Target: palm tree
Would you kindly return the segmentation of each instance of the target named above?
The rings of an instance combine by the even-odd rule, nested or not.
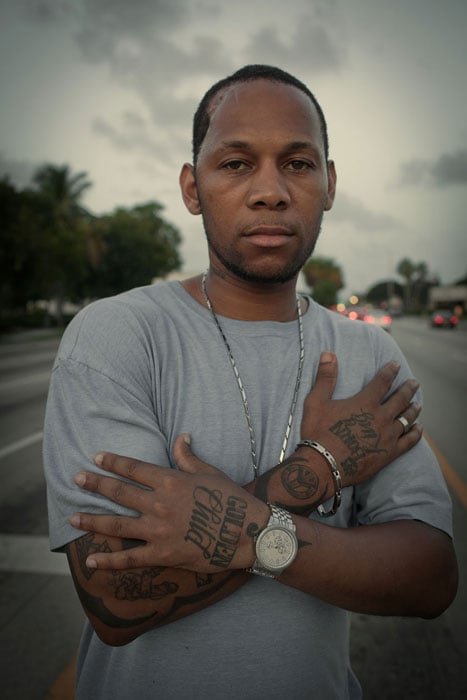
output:
[[[81,205],[81,199],[84,193],[92,184],[85,172],[73,173],[68,165],[58,166],[46,164],[35,173],[33,180],[39,195],[48,207],[49,215],[47,228],[48,252],[47,268],[51,293],[56,303],[56,321],[61,325],[63,321],[63,302],[66,291],[73,288],[77,275],[82,266],[82,250],[87,246],[83,232],[83,220],[89,220],[90,215]]]
[[[53,203],[57,219],[63,221],[71,221],[79,216],[83,215],[84,211],[80,205],[80,200],[83,194],[92,184],[88,178],[87,173],[83,171],[73,175],[68,165],[56,166],[50,164],[46,164],[37,170],[34,176],[33,180],[39,191]]]
[[[404,293],[404,298],[405,308],[409,310],[411,299],[411,285],[412,279],[417,267],[410,259],[404,257],[399,263],[396,270],[399,275],[404,278],[405,282]]]

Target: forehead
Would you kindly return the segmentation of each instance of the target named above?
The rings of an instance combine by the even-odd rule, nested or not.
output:
[[[289,142],[294,141],[310,141],[320,148],[324,148],[319,117],[315,106],[307,95],[294,86],[268,80],[259,79],[231,85],[220,91],[213,99],[209,108],[210,124],[200,152],[218,147],[223,141],[238,140],[247,141],[253,145],[266,139],[278,139]]]

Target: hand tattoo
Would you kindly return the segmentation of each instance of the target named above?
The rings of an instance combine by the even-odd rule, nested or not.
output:
[[[235,553],[243,527],[247,508],[247,503],[245,499],[234,496],[227,497],[226,507],[224,507],[222,491],[216,490],[211,490],[204,487],[197,487],[193,493],[195,504],[192,512],[188,530],[184,539],[201,549],[204,558],[214,566],[224,569],[228,567]]]
[[[374,416],[370,413],[364,412],[360,414],[352,414],[350,418],[339,421],[330,427],[330,431],[336,435],[346,446],[350,451],[350,456],[340,463],[346,477],[356,475],[358,468],[357,462],[365,458],[368,455],[387,451],[378,447],[380,436],[373,428],[372,423]]]

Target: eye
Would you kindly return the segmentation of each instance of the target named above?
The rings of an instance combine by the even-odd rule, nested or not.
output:
[[[287,163],[287,167],[292,170],[300,172],[309,170],[314,168],[314,164],[308,161],[297,159],[295,159]]]
[[[245,163],[243,161],[239,160],[232,160],[222,164],[224,169],[237,171],[242,170],[247,167]]]

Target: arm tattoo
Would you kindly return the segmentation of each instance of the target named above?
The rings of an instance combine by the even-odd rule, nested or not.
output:
[[[168,580],[171,570],[164,567],[155,567],[140,571],[134,570],[118,572],[113,570],[111,584],[115,591],[115,599],[134,602],[145,600],[165,602],[163,611],[156,609],[144,616],[123,618],[110,610],[102,598],[92,594],[81,585],[78,576],[79,571],[87,581],[98,571],[88,569],[85,565],[86,557],[92,552],[102,551],[111,552],[111,548],[106,540],[102,543],[96,542],[94,533],[88,533],[69,545],[68,557],[70,561],[70,567],[76,590],[85,609],[109,627],[116,629],[129,629],[157,621],[159,625],[169,621],[183,607],[196,604],[215,596],[231,578],[235,576],[235,572],[216,580],[211,574],[193,574],[197,592],[186,595],[177,595],[180,586],[174,581]],[[122,550],[138,544],[137,540],[120,540]],[[77,556],[79,568],[76,572],[72,564],[71,553],[73,546]]]
[[[374,416],[370,413],[363,412],[360,414],[352,414],[350,418],[339,421],[330,427],[330,431],[336,435],[346,446],[350,451],[350,455],[340,464],[346,476],[351,476],[355,475],[358,469],[357,461],[364,459],[368,455],[384,452],[387,451],[378,447],[380,436],[373,427],[372,423]]]
[[[262,475],[255,484],[254,495],[266,503],[270,502],[289,511],[298,515],[308,515],[327,499],[328,485],[325,486],[321,493],[318,493],[320,484],[318,475],[309,466],[305,459],[295,455],[291,456]],[[280,478],[282,486],[287,494],[296,500],[307,501],[302,505],[290,504],[280,500],[271,498],[268,493],[268,486],[272,476],[280,469]]]
[[[115,589],[115,596],[117,600],[125,600],[132,601],[149,599],[150,600],[158,600],[177,592],[179,586],[173,582],[165,581],[157,583],[157,579],[165,569],[165,567],[153,567],[140,572],[124,571],[113,571],[113,585]]]
[[[290,461],[284,468],[281,473],[281,482],[285,490],[293,497],[299,500],[308,500],[314,496],[318,488],[319,480],[315,472],[309,468],[305,461],[298,458]]]
[[[95,541],[94,534],[90,532],[86,534],[82,537],[75,541],[77,555],[81,572],[86,579],[86,580],[90,580],[92,576],[96,571],[96,569],[89,569],[86,565],[86,560],[89,555],[99,552],[110,552],[112,551],[106,539],[101,543]]]

